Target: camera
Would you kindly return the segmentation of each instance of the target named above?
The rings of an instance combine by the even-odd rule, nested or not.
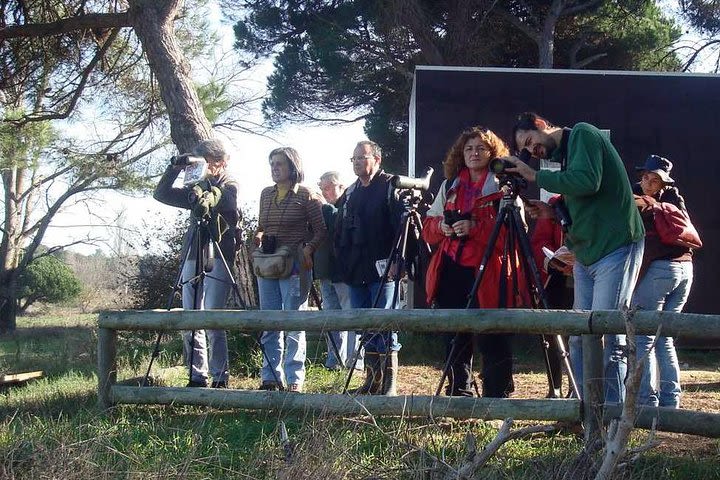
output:
[[[277,236],[273,235],[267,235],[267,234],[262,237],[261,247],[262,253],[267,254],[271,254],[276,252],[277,246]]]
[[[507,172],[507,168],[513,168],[516,166],[509,161],[502,158],[493,158],[489,163],[489,167],[490,171],[497,175],[511,175],[520,176],[515,172]],[[522,149],[518,154],[518,158],[525,163],[526,163],[530,160],[531,156],[530,152],[526,149]]]
[[[172,156],[170,159],[170,164],[174,166],[185,167],[193,163],[201,162],[205,162],[205,158],[197,156],[193,156],[189,154],[184,154],[182,155]]]
[[[564,200],[563,198],[559,198],[553,205],[553,209],[556,216],[556,220],[560,225],[564,233],[567,233],[569,228],[572,224],[572,220]]]
[[[424,177],[416,178],[408,177],[400,175],[394,175],[391,180],[392,186],[397,189],[414,189],[423,191],[427,191],[429,188],[432,175],[434,171],[432,167],[428,167]]]
[[[495,158],[490,161],[489,166],[490,171],[497,175],[502,174],[512,174],[506,171],[507,168],[512,168],[515,166],[507,160],[500,158]]]
[[[446,225],[451,226],[457,222],[463,220],[471,220],[472,216],[471,212],[462,213],[458,209],[454,210],[444,210],[443,212],[444,222]],[[457,236],[454,232],[450,237],[454,238]]]
[[[171,165],[179,167],[184,167],[184,175],[183,186],[192,186],[200,182],[208,176],[207,165],[205,158],[188,154],[179,155],[171,157],[170,162]]]

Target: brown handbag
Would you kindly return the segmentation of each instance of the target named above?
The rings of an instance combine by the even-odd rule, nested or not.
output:
[[[259,248],[253,251],[251,255],[253,264],[253,270],[256,276],[269,279],[282,279],[287,278],[291,275],[295,256],[287,246],[280,246],[272,253],[264,253]]]

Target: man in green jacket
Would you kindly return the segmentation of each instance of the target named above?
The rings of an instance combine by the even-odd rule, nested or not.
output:
[[[560,171],[536,170],[514,157],[508,159],[516,167],[507,169],[551,192],[562,194],[571,220],[566,237],[566,245],[575,254],[574,279],[574,308],[588,310],[615,310],[628,305],[637,279],[644,248],[644,227],[634,200],[629,179],[621,158],[607,136],[596,127],[587,123],[579,123],[571,128],[559,128],[534,113],[522,113],[513,130],[513,146],[516,151],[526,149],[535,159],[546,159],[561,163]],[[623,402],[624,397],[624,383],[627,367],[623,352],[625,335],[604,335],[605,401],[611,403]],[[581,337],[570,337],[570,357],[578,386],[583,389]],[[542,202],[535,202],[537,215],[553,216],[552,209]]]

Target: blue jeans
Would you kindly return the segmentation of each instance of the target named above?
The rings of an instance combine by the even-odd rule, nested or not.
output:
[[[190,380],[197,382],[207,381],[209,373],[216,382],[228,382],[228,349],[226,332],[222,330],[197,330],[182,332],[184,357],[191,370]],[[184,309],[195,309],[200,310],[225,308],[228,294],[231,286],[231,279],[220,258],[214,260],[212,271],[208,272],[202,284],[195,285],[190,281],[195,275],[196,260],[187,260],[183,266],[182,277],[182,304]]]
[[[361,340],[364,346],[366,352],[383,353],[387,353],[389,347],[389,351],[399,351],[402,345],[398,343],[397,332],[369,332],[363,333]],[[360,285],[350,285],[350,300],[352,308],[371,308],[375,298],[380,290],[381,281]],[[395,289],[394,282],[386,282],[380,294],[376,308],[388,309],[393,308],[392,302]]]
[[[619,248],[592,264],[587,266],[576,262],[573,269],[574,281],[574,309],[589,310],[615,310],[629,305],[641,263],[644,249],[644,238],[638,241]],[[603,336],[604,348],[604,398],[606,403],[619,403],[623,401],[625,391],[624,382],[627,371],[627,362],[623,349],[626,343],[625,334],[615,335],[607,334]],[[571,336],[569,341],[571,362],[581,397],[583,386],[582,357],[582,344],[580,336]]]
[[[305,379],[306,341],[305,331],[267,331],[262,333],[261,342],[265,352],[261,374],[262,382],[274,382],[278,380],[287,384],[296,384],[302,387]],[[300,270],[286,279],[268,279],[258,277],[258,290],[261,310],[299,310],[305,308],[307,304],[309,288],[312,274],[311,270]],[[297,265],[292,271],[298,271]]]
[[[655,260],[650,265],[647,271],[640,280],[633,296],[633,305],[645,310],[681,312],[689,296],[693,278],[693,262],[681,262],[666,260]],[[659,336],[654,351],[649,354],[644,371],[639,394],[639,404],[646,405],[679,408],[681,391],[680,382],[680,368],[672,337]],[[655,336],[636,336],[638,358],[648,353]],[[659,369],[659,381],[655,371]]]
[[[350,368],[352,365],[354,353],[359,344],[359,335],[354,331],[329,331],[326,341],[328,354],[325,366],[331,369],[339,366]],[[322,297],[322,306],[323,310],[332,310],[351,309],[348,284],[322,279],[320,282]],[[355,366],[359,369],[363,369],[363,356],[362,351]],[[335,347],[337,347],[341,358],[339,360],[335,352]]]

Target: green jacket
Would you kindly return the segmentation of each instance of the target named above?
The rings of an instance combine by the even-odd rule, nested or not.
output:
[[[551,192],[563,194],[572,221],[565,243],[575,254],[578,261],[585,266],[590,265],[617,249],[643,238],[645,233],[642,221],[635,203],[627,173],[620,157],[608,138],[599,129],[587,123],[577,123],[568,134],[563,134],[563,140],[553,153],[551,160],[559,162],[566,158],[566,168],[561,171],[538,171],[536,179],[538,186]]]

